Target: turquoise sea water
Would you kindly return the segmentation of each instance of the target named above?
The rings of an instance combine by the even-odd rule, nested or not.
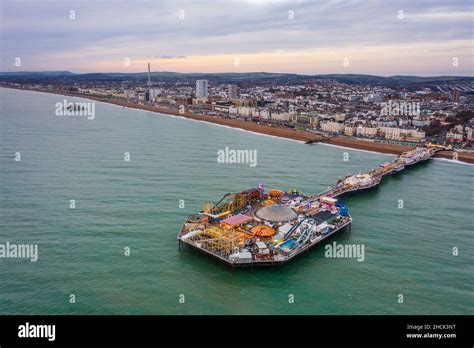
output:
[[[178,251],[176,235],[187,215],[201,209],[203,201],[216,201],[226,192],[240,191],[264,182],[267,188],[298,188],[308,194],[322,191],[337,180],[337,176],[368,170],[394,157],[322,145],[310,145],[184,119],[97,103],[95,119],[55,116],[55,103],[81,99],[33,92],[0,89],[0,243],[38,243],[39,259],[36,263],[24,259],[0,258],[0,314],[474,314],[473,166],[441,160],[434,160],[385,179],[377,189],[343,198],[354,219],[352,230],[340,233],[331,242],[365,244],[365,260],[325,258],[324,245],[302,255],[287,266],[261,269],[231,269],[191,250]],[[232,149],[257,149],[258,166],[217,163],[217,151],[227,146]],[[76,199],[76,209],[69,209],[69,199]],[[130,152],[131,162],[124,161],[124,152]],[[14,161],[16,152],[21,152],[21,162]],[[71,293],[76,296],[76,304],[69,303]],[[459,248],[459,256],[452,256],[453,247]],[[349,161],[343,161],[343,152],[349,152]],[[185,295],[185,303],[179,303],[180,293]],[[398,200],[403,200],[404,208],[398,209]],[[130,256],[123,255],[126,247],[130,248]],[[294,295],[294,303],[288,302],[289,294]],[[399,294],[403,295],[404,303],[398,303]],[[185,208],[179,208],[180,200],[184,200]]]

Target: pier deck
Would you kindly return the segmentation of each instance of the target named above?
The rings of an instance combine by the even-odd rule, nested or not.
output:
[[[216,204],[206,203],[200,213],[189,216],[177,236],[180,244],[186,244],[207,254],[231,266],[265,266],[289,262],[298,255],[308,250],[352,224],[352,218],[344,204],[337,199],[345,194],[368,189],[377,186],[386,175],[401,172],[406,168],[429,159],[444,147],[429,145],[403,153],[394,160],[383,164],[367,173],[346,176],[325,191],[311,196],[305,196],[294,190],[290,191],[272,190],[265,192],[263,185],[237,193],[228,193]]]

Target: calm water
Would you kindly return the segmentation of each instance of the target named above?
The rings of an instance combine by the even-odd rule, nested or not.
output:
[[[305,145],[297,142],[253,134],[214,125],[97,103],[95,120],[54,116],[55,104],[65,97],[40,93],[0,89],[0,243],[38,243],[40,259],[36,263],[23,259],[0,259],[0,314],[474,314],[474,309],[473,166],[436,160],[387,179],[377,189],[344,198],[354,218],[352,231],[345,231],[332,240],[341,243],[361,243],[365,245],[365,260],[324,258],[324,246],[302,255],[289,265],[272,269],[232,270],[190,250],[178,251],[176,235],[186,215],[201,209],[204,201],[215,201],[227,192],[238,191],[264,182],[268,188],[298,188],[307,193],[316,193],[333,184],[338,176],[370,169],[393,157],[321,145]],[[258,165],[254,168],[240,164],[217,164],[216,153],[227,146],[233,149],[258,149]],[[14,152],[21,152],[21,162],[14,162]],[[69,209],[69,199],[76,199],[76,209]],[[69,294],[76,294],[76,304],[69,304]],[[124,162],[124,152],[130,152],[131,162]],[[295,295],[295,304],[288,303],[288,294]],[[178,303],[179,294],[185,294],[185,304]],[[124,247],[130,247],[131,256],[124,256]],[[397,303],[399,293],[404,295],[404,304]],[[453,247],[459,248],[459,256],[452,256]],[[346,163],[342,158],[346,150],[350,157]],[[400,198],[404,203],[404,210],[397,207]],[[184,200],[185,208],[179,208],[179,200]]]

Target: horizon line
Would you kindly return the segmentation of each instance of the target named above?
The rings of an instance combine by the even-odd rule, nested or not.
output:
[[[474,78],[474,74],[470,75],[413,75],[407,74],[385,75],[378,75],[363,73],[322,73],[306,74],[287,72],[250,71],[246,72],[233,72],[229,71],[225,72],[186,72],[168,71],[164,70],[162,71],[152,71],[149,73],[169,73],[185,75],[201,74],[204,75],[237,74],[280,74],[284,75],[311,76],[345,75],[354,75],[378,77],[388,78],[393,77],[420,77],[424,78],[435,77],[449,77],[470,78]],[[24,70],[20,71],[0,71],[0,74],[11,74],[18,73],[16,74],[37,73],[68,73],[76,75],[99,74],[148,74],[148,71],[124,72],[120,72],[116,71],[110,72],[97,71],[91,72],[75,72],[68,70]]]

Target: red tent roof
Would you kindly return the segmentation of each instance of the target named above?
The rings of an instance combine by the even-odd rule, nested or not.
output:
[[[239,215],[232,216],[226,219],[221,221],[221,223],[226,224],[232,226],[236,226],[250,221],[254,219],[253,218],[247,215],[243,214],[237,214]]]

